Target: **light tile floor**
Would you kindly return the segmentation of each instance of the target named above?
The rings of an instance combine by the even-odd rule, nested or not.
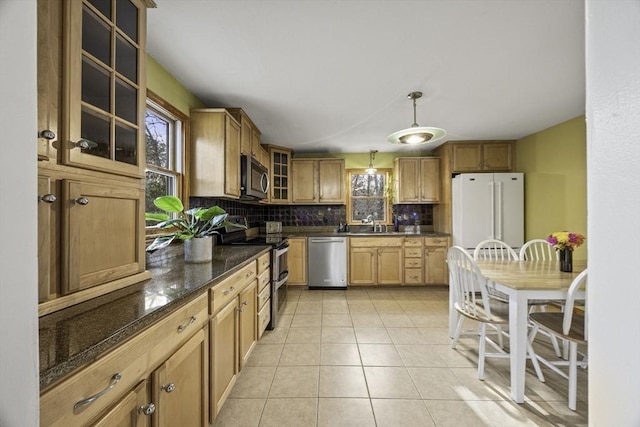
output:
[[[351,288],[347,290],[310,290],[290,287],[289,299],[278,327],[266,333],[256,346],[216,420],[215,426],[269,427],[344,426],[452,427],[489,426],[501,427],[530,426],[587,426],[587,373],[579,369],[578,409],[575,413],[567,408],[567,382],[543,366],[547,383],[539,383],[528,361],[524,404],[516,404],[509,397],[509,365],[507,359],[487,359],[484,382],[477,379],[477,336],[462,338],[457,348],[451,350],[447,327],[448,288]],[[539,353],[551,354],[551,349],[543,336],[534,346]],[[464,329],[475,327],[468,321]]]

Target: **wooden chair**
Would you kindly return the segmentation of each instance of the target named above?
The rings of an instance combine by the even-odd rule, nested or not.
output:
[[[458,246],[450,247],[447,254],[447,261],[450,274],[450,284],[454,299],[454,306],[459,315],[451,346],[454,349],[457,345],[465,317],[479,322],[479,345],[478,376],[479,380],[484,380],[485,357],[509,357],[509,355],[502,347],[487,336],[486,326],[493,327],[499,338],[507,334],[502,330],[502,325],[508,325],[509,303],[489,297],[486,278],[482,275],[476,263],[464,249]],[[543,380],[539,365],[530,342],[527,341],[528,351],[538,377]],[[486,343],[491,345],[496,351],[495,353],[486,353]]]
[[[584,314],[574,313],[575,296],[579,289],[586,287],[587,270],[583,270],[573,281],[568,291],[567,297],[564,303],[565,308],[564,312],[537,312],[529,314],[529,319],[533,326],[529,336],[531,343],[539,329],[569,342],[569,349],[568,360],[558,360],[550,361],[536,354],[538,360],[568,381],[568,405],[571,410],[576,410],[577,390],[577,365],[586,368],[588,364],[586,357],[578,362],[578,345],[587,345],[587,303],[584,308]],[[568,367],[567,372],[563,371],[560,367]]]

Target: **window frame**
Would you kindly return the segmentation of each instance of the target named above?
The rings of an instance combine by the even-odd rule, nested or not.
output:
[[[386,221],[379,223],[384,225],[388,225],[392,224],[392,207],[390,195],[391,195],[391,188],[393,176],[393,169],[389,168],[378,168],[376,174],[385,174],[385,186],[384,195],[381,197],[369,197],[372,199],[383,198],[385,203],[385,213]],[[352,202],[353,197],[351,184],[353,175],[366,175],[366,169],[362,168],[363,169],[347,169],[346,172],[347,178],[346,211],[347,223],[350,225],[359,225],[363,222],[354,220],[352,216],[353,215]]]
[[[171,176],[175,178],[175,196],[179,197],[183,202],[186,208],[188,208],[189,191],[188,185],[189,179],[189,117],[181,111],[150,90],[147,90],[145,106],[145,118],[147,110],[151,109],[154,113],[166,119],[176,122],[181,122],[180,128],[176,129],[175,125],[172,125],[172,135],[173,141],[171,151],[169,169],[147,163],[146,148],[145,143],[145,172],[150,171],[165,175]],[[147,235],[157,234],[158,230],[152,227],[145,227]],[[145,182],[145,202],[146,200],[146,180]]]

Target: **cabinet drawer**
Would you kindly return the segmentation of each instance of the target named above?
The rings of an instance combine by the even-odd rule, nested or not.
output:
[[[404,263],[405,268],[422,268],[423,262],[422,258],[405,258]]]
[[[350,247],[390,247],[402,246],[403,242],[403,237],[393,237],[371,238],[362,238],[358,237],[354,238],[352,237],[350,240]]]
[[[426,237],[425,236],[424,241],[425,246],[441,246],[446,247],[448,244],[448,238],[444,237]]]
[[[422,247],[422,238],[412,237],[408,237],[406,238],[405,239],[404,246],[407,247]]]
[[[98,415],[119,400],[141,380],[148,376],[153,369],[207,323],[207,297],[203,295],[144,331],[54,387],[44,392],[40,398],[40,413],[41,425],[54,426],[86,425]],[[108,391],[92,402],[74,409],[74,405],[108,388]]]
[[[258,339],[262,336],[271,318],[270,303],[266,303],[258,313]]]
[[[269,268],[271,260],[269,251],[265,254],[264,254],[258,258],[258,269],[257,271],[258,275],[259,275]]]
[[[259,274],[258,279],[258,292],[261,292],[264,288],[264,287],[270,283],[270,269],[268,269]]]
[[[419,284],[423,283],[422,276],[422,269],[418,269],[408,268],[406,269],[405,270],[405,283],[410,284]]]
[[[257,305],[259,311],[263,306],[269,299],[271,295],[271,288],[268,286],[263,289],[263,290],[259,292],[258,297],[258,303]]]
[[[210,302],[211,314],[215,314],[229,302],[239,294],[242,289],[256,277],[256,263],[252,262],[213,287],[210,291]]]
[[[405,258],[421,258],[422,256],[422,248],[420,247],[416,247],[414,248],[405,248],[404,250],[404,254]]]

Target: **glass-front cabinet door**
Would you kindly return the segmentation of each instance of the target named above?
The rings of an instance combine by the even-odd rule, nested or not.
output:
[[[64,164],[132,176],[142,177],[144,173],[144,138],[145,72],[144,67],[145,53],[146,3],[141,0],[65,0],[65,57],[67,62],[63,67],[63,120],[66,124],[63,139],[62,160]]]

